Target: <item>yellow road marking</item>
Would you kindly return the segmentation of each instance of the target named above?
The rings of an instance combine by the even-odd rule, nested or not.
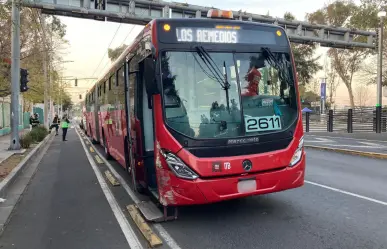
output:
[[[106,170],[105,173],[105,175],[109,181],[113,186],[119,186],[120,184],[114,177],[109,170]]]
[[[99,156],[97,155],[95,155],[95,157],[96,161],[100,164],[104,163],[103,162]]]
[[[149,226],[142,217],[135,205],[128,205],[127,207],[128,211],[130,214],[135,223],[149,243],[151,247],[162,245],[162,240],[153,232]]]
[[[91,153],[95,152],[93,148],[93,147],[90,146],[90,152],[93,152]]]

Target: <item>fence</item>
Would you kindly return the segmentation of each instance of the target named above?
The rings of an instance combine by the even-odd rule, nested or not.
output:
[[[339,110],[329,110],[328,114],[310,113],[303,113],[303,120],[304,128],[305,132],[346,132],[350,133],[357,132],[376,132],[377,123],[379,122],[381,125],[381,132],[387,132],[387,108],[382,109],[380,117],[376,114],[376,109],[372,107],[368,107],[366,108],[345,109]]]
[[[11,132],[11,112],[10,101],[3,98],[3,100],[0,100],[0,136],[8,134]],[[29,121],[30,113],[27,112],[23,113],[22,111],[22,107],[23,106],[19,105],[19,129],[29,128]]]

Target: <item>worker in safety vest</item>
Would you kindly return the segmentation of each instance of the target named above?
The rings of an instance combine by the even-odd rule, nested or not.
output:
[[[69,127],[69,123],[70,123],[67,117],[67,114],[64,114],[63,118],[61,122],[62,134],[62,139],[63,141],[67,141],[66,139],[67,131]]]

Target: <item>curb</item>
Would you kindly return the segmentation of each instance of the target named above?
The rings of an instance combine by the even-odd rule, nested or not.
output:
[[[377,153],[373,152],[355,151],[356,150],[343,149],[326,147],[314,146],[308,145],[304,145],[305,148],[317,149],[320,150],[331,151],[346,154],[356,155],[365,157],[381,159],[387,159],[387,154]]]
[[[10,186],[20,174],[25,167],[31,159],[31,158],[36,156],[44,147],[43,145],[47,144],[47,143],[54,135],[54,133],[50,133],[46,138],[37,145],[23,160],[9,173],[4,180],[0,182],[0,196],[4,196]]]

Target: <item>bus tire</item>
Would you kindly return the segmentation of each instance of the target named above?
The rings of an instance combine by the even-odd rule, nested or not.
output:
[[[102,134],[103,138],[104,150],[104,158],[108,160],[112,159],[112,157],[110,153],[109,152],[105,136],[104,131]]]

